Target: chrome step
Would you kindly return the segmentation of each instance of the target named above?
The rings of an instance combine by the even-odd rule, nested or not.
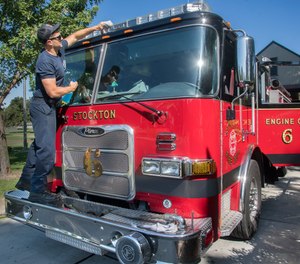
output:
[[[222,219],[221,232],[221,237],[229,236],[238,224],[239,224],[243,217],[243,214],[237,211],[227,210],[224,215],[223,213]]]
[[[7,209],[7,213],[13,217],[17,217],[19,221],[28,221],[24,217],[24,205],[28,205],[34,213],[34,217],[29,221],[33,222],[37,221],[36,225],[43,227],[45,225],[50,226],[54,224],[49,222],[54,219],[47,217],[48,211],[55,211],[55,215],[64,215],[68,214],[75,215],[81,218],[89,219],[95,222],[99,222],[116,226],[121,226],[127,229],[135,229],[141,232],[149,232],[159,234],[163,234],[167,236],[173,235],[184,236],[188,236],[200,230],[211,229],[211,218],[191,219],[186,219],[174,214],[160,214],[123,208],[115,206],[79,199],[62,195],[61,196],[63,207],[58,207],[29,202],[28,199],[29,193],[23,191],[15,190],[5,193],[5,197],[8,204]],[[45,223],[42,223],[41,217],[43,216]]]
[[[178,215],[166,214],[160,214],[118,207],[65,196],[61,195],[63,206],[58,207],[36,203],[28,201],[28,193],[17,191],[10,191],[5,193],[7,216],[11,218],[39,229],[45,232],[47,237],[86,251],[94,254],[101,255],[108,253],[117,254],[118,249],[120,253],[122,243],[118,241],[130,241],[132,234],[138,233],[142,237],[148,237],[151,243],[151,253],[154,261],[160,261],[166,263],[178,263],[179,258],[184,258],[182,263],[186,263],[192,259],[198,260],[200,255],[208,248],[210,242],[212,242],[212,218],[190,219],[184,219]],[[183,256],[181,252],[186,252]]]
[[[63,233],[51,230],[45,230],[45,233],[46,237],[50,238],[57,241],[64,243],[87,252],[98,255],[103,255],[103,251],[101,247],[99,245],[81,237],[76,236],[75,238],[73,234],[68,235]]]

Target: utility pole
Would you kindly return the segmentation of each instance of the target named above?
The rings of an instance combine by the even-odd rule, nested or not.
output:
[[[23,81],[23,147],[24,149],[28,149],[27,138],[27,122],[26,105],[26,77]]]

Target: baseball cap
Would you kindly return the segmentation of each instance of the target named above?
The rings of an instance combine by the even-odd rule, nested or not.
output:
[[[59,29],[61,25],[59,24],[61,23],[58,23],[54,25],[46,24],[44,24],[39,28],[37,32],[37,36],[40,42],[44,43],[49,39],[51,35]]]

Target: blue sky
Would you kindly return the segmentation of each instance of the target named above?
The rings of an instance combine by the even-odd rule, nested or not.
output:
[[[260,51],[273,40],[292,50],[300,55],[300,0],[206,0],[213,12],[219,14],[224,20],[229,21],[234,29],[243,29],[251,36],[255,38],[256,48],[256,54]],[[100,5],[100,9],[97,16],[94,20],[92,24],[96,23],[103,20],[112,20],[112,22],[117,23],[162,9],[179,5],[195,1],[181,0],[104,0]]]
[[[234,29],[243,29],[251,36],[255,38],[256,54],[260,51],[273,40],[300,55],[300,0],[209,0],[207,1],[213,12],[219,14],[225,21],[229,21]],[[96,17],[90,25],[94,25],[101,21],[110,20],[114,23],[122,22],[129,19],[144,15],[163,9],[193,2],[192,0],[104,0],[100,5],[100,9]],[[7,106],[11,99],[17,96],[22,96],[22,88],[19,87],[12,90],[10,95],[4,100]]]

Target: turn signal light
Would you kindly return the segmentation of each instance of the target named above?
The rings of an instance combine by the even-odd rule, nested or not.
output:
[[[197,161],[193,161],[192,166],[192,174],[195,175],[210,175],[215,173],[216,171],[216,165],[214,161],[215,160],[195,160]]]

